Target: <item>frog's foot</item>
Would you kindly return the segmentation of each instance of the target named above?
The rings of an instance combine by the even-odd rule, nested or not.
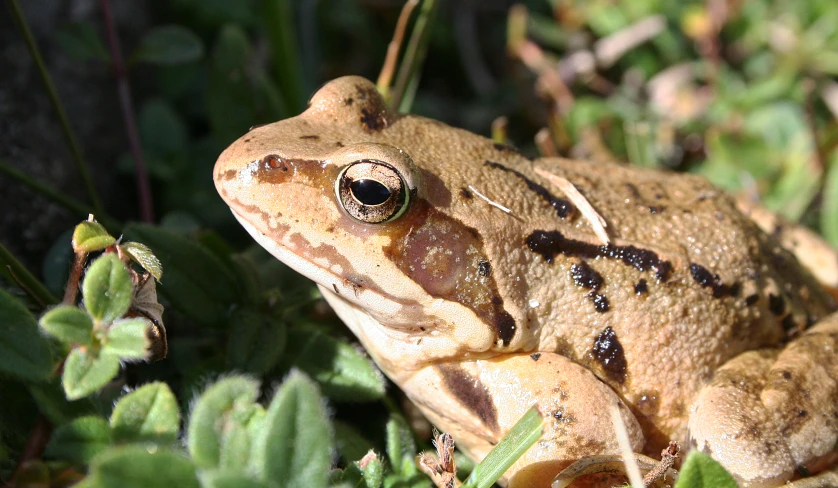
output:
[[[510,488],[548,488],[556,475],[564,468],[583,456],[619,453],[620,449],[615,438],[615,430],[608,412],[611,405],[617,405],[617,414],[625,425],[630,451],[640,451],[644,445],[644,437],[639,424],[628,408],[614,392],[588,370],[564,357],[553,353],[511,354],[502,357],[435,364],[421,370],[401,385],[427,417],[442,430],[451,434],[461,450],[474,459],[482,459],[527,410],[536,404],[546,418],[543,435],[505,474],[501,482]]]
[[[763,350],[746,352],[734,358],[719,369],[709,385],[701,391],[693,407],[689,423],[690,435],[696,448],[713,455],[742,485],[752,487],[775,486],[793,478],[836,466],[838,439],[838,314],[831,314],[781,350]]]

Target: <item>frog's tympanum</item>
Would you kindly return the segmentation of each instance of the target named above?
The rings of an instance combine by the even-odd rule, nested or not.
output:
[[[368,80],[346,76],[323,86],[300,116],[254,128],[224,151],[213,170],[216,188],[243,226],[273,255],[312,280],[380,367],[438,428],[451,434],[467,455],[480,460],[535,403],[549,417],[542,438],[506,473],[503,482],[510,487],[546,487],[559,470],[587,456],[619,453],[610,411],[617,404],[634,451],[657,457],[670,440],[713,455],[745,486],[773,486],[833,469],[838,458],[838,316],[833,298],[775,234],[761,230],[729,197],[698,176],[557,158],[529,159],[510,147],[433,120],[393,112]]]

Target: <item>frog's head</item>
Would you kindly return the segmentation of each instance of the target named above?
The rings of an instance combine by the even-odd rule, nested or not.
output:
[[[397,361],[430,359],[509,346],[515,337],[516,321],[504,307],[481,236],[474,223],[458,219],[452,203],[451,178],[468,178],[467,174],[443,171],[440,154],[446,155],[445,142],[429,150],[427,141],[437,132],[456,134],[457,146],[475,144],[491,147],[491,141],[419,117],[401,116],[390,110],[371,82],[357,77],[344,77],[328,83],[314,95],[307,110],[297,117],[254,128],[222,153],[213,171],[217,190],[241,223],[262,246],[289,266],[318,283],[329,300],[373,355]]]

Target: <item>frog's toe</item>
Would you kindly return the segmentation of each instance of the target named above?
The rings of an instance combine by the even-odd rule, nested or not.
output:
[[[824,469],[824,459],[833,459],[838,445],[838,363],[834,360],[838,347],[838,314],[832,314],[781,350],[773,349],[746,352],[731,360],[718,370],[712,381],[700,393],[693,407],[689,423],[690,435],[696,448],[710,454],[745,486],[776,486],[798,475],[804,475]]]

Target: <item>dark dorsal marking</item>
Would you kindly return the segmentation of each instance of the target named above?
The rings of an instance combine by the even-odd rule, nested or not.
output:
[[[386,120],[381,113],[367,108],[361,108],[361,116],[360,120],[366,131],[371,133],[380,131],[386,127]]]
[[[491,263],[487,261],[480,261],[478,265],[478,274],[485,277],[490,275],[491,273]]]
[[[541,353],[534,353],[530,355],[531,359],[533,359],[533,361],[537,361],[540,359],[541,355]]]
[[[646,279],[642,278],[634,285],[634,290],[636,295],[638,296],[642,296],[644,294],[648,292],[648,285]]]
[[[786,308],[786,304],[784,298],[780,295],[769,294],[769,309],[775,316],[779,316],[784,313]]]
[[[700,286],[712,288],[713,298],[718,298],[735,295],[739,288],[737,284],[729,285],[723,283],[718,274],[714,274],[702,266],[695,263],[690,263],[690,271],[693,278]]]
[[[467,188],[466,187],[462,187],[459,192],[460,196],[465,199],[472,199],[473,195],[471,191]]]
[[[625,357],[623,348],[617,337],[615,331],[609,327],[606,327],[595,340],[591,353],[594,359],[599,362],[608,378],[620,384],[624,383],[626,376],[627,363]]]
[[[542,256],[547,263],[551,263],[558,254],[591,258],[604,258],[617,259],[641,271],[654,270],[656,278],[661,282],[665,282],[668,278],[672,268],[670,262],[660,259],[656,253],[650,250],[638,248],[634,246],[596,245],[581,241],[565,238],[559,231],[550,231],[536,230],[526,239],[526,243],[530,250]]]
[[[543,186],[531,180],[526,176],[519,172],[495,162],[487,160],[484,165],[494,169],[498,169],[512,174],[522,180],[530,190],[537,194],[542,199],[554,208],[558,216],[562,218],[567,218],[574,212],[575,208],[568,199],[555,197]]]
[[[610,305],[606,296],[597,292],[604,283],[604,278],[584,261],[580,263],[571,265],[570,274],[575,284],[580,287],[590,290],[587,295],[594,305],[596,311],[600,313],[604,313],[610,310]]]
[[[472,412],[490,429],[494,432],[498,432],[498,419],[496,407],[487,389],[478,378],[473,377],[460,367],[441,364],[437,368],[441,374],[445,388],[464,406]]]
[[[308,140],[318,140],[320,136],[316,135],[304,135],[299,137],[301,138],[299,139]]]

